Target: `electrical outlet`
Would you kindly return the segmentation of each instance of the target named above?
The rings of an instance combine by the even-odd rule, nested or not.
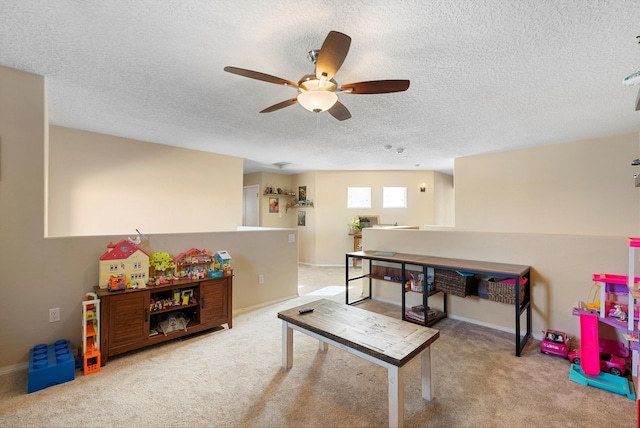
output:
[[[60,308],[53,308],[49,309],[49,322],[56,322],[60,321]]]
[[[260,274],[258,278],[259,284],[264,284],[264,275]]]

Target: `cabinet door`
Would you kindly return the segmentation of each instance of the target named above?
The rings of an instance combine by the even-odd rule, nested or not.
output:
[[[228,291],[228,278],[221,278],[204,281],[201,284],[201,323],[213,326],[221,324],[227,323],[229,318]]]
[[[149,335],[149,292],[134,292],[110,297],[110,307],[108,316],[109,322],[109,347],[112,348],[148,339]]]

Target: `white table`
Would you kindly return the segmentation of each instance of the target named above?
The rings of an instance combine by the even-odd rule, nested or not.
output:
[[[304,305],[279,312],[277,317],[283,320],[282,330],[283,336],[282,348],[283,356],[282,365],[284,369],[290,369],[293,365],[293,330],[299,331],[319,340],[320,351],[326,351],[329,344],[384,367],[388,369],[389,427],[400,427],[404,426],[404,379],[403,370],[405,365],[420,354],[421,361],[422,397],[427,400],[433,399],[433,385],[431,381],[431,369],[430,346],[439,336],[438,330],[378,314],[352,306],[325,299],[321,299]],[[299,310],[305,308],[314,308],[313,312],[300,314]]]

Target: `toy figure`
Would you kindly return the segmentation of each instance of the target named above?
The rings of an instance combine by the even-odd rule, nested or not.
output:
[[[611,316],[616,317],[622,317],[624,313],[622,310],[622,309],[621,305],[617,304],[613,307],[615,307],[615,311],[611,314]]]
[[[621,322],[625,322],[627,318],[627,314],[625,312],[621,311],[621,313],[619,317],[619,321]]]

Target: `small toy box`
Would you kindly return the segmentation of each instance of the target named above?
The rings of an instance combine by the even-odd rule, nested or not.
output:
[[[231,260],[232,258],[229,253],[225,250],[217,251],[217,252],[215,256],[216,260],[216,264],[220,264],[220,270],[224,270],[230,268],[231,266]]]
[[[51,345],[40,344],[30,350],[28,377],[28,394],[55,385],[67,382],[75,379],[75,361],[72,352],[71,346],[69,340],[59,340]]]

